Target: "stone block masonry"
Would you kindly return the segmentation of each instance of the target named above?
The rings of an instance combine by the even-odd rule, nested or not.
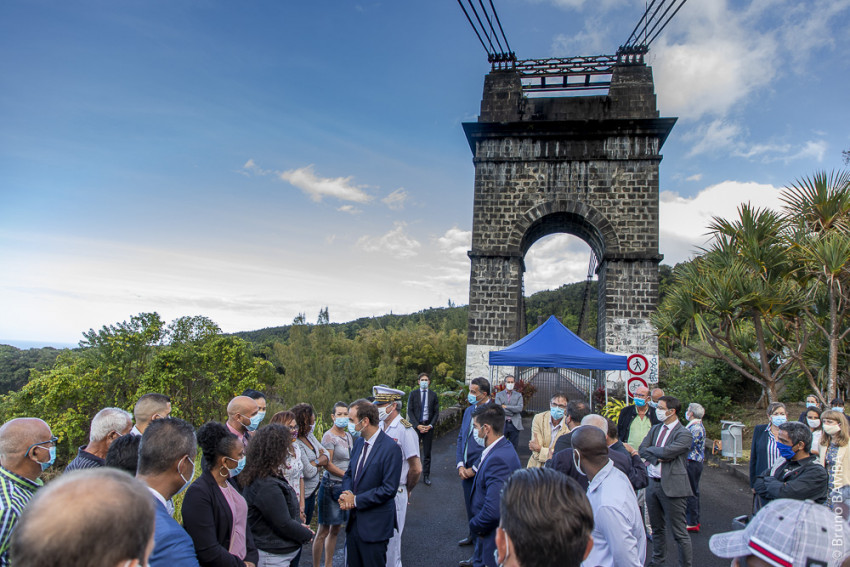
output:
[[[464,125],[475,168],[467,362],[466,377],[488,376],[487,354],[515,342],[525,334],[523,292],[524,256],[537,240],[552,233],[570,233],[586,241],[599,259],[599,306],[597,347],[608,352],[657,354],[657,338],[649,321],[658,301],[659,226],[658,211],[660,149],[676,120],[672,118],[659,118],[650,67],[641,64],[616,66],[608,95],[528,98],[523,95],[519,76],[513,71],[495,71],[486,76],[479,121]]]

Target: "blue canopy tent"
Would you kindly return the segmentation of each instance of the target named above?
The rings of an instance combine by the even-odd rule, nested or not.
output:
[[[609,354],[598,350],[581,339],[561,323],[554,316],[550,316],[545,323],[523,338],[506,348],[498,351],[489,352],[489,365],[494,366],[505,366],[602,370],[627,370],[627,356]],[[592,394],[592,388],[588,388],[590,397]]]

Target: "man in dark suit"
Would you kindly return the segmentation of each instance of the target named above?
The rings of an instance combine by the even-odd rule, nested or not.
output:
[[[341,509],[351,511],[346,528],[346,562],[349,567],[384,567],[386,563],[387,547],[397,525],[395,503],[395,497],[399,487],[403,460],[401,449],[395,441],[379,429],[378,409],[366,399],[354,401],[349,408],[349,418],[360,435],[355,442],[351,454],[349,466],[343,478],[341,495],[339,501]]]
[[[473,515],[469,522],[470,530],[476,537],[473,567],[496,567],[496,560],[494,556],[496,530],[500,522],[500,502],[501,488],[511,474],[522,467],[517,454],[512,444],[503,436],[505,421],[505,409],[493,404],[488,404],[476,410],[473,419],[473,426],[477,442],[484,445],[478,470],[474,478],[474,483],[471,495],[471,504]]]
[[[626,475],[635,491],[646,487],[648,483],[646,468],[637,451],[633,448],[630,453],[620,442],[615,439],[611,439],[608,433],[612,428],[616,435],[616,425],[611,426],[613,422],[597,414],[590,414],[583,419],[580,427],[591,426],[596,427],[606,433],[606,440],[608,447],[608,458],[613,462],[615,467],[620,470]],[[574,464],[572,447],[556,453],[553,457],[545,466],[559,471],[574,479],[586,491],[589,485],[588,477],[577,471]],[[614,447],[619,444],[623,451]]]
[[[590,414],[590,408],[586,402],[579,400],[574,400],[567,403],[565,422],[571,432],[559,437],[555,443],[552,452],[553,454],[571,447],[571,440],[572,430],[580,426],[583,419]]]
[[[648,464],[647,471],[650,478],[646,496],[646,502],[653,534],[653,552],[649,567],[666,565],[666,544],[665,529],[668,521],[670,525],[678,548],[679,567],[692,567],[692,549],[690,535],[687,531],[685,514],[688,497],[692,495],[686,463],[692,443],[692,433],[678,421],[682,405],[676,397],[662,395],[655,410],[660,423],[652,427],[641,444],[639,454]]]
[[[439,400],[436,394],[430,390],[430,379],[427,373],[421,373],[418,379],[419,389],[413,390],[410,394],[407,406],[408,420],[413,426],[419,438],[422,448],[420,454],[422,465],[423,481],[426,486],[431,486],[430,475],[431,451],[434,432],[434,427],[437,423],[439,418]]]
[[[459,476],[462,480],[462,485],[468,520],[472,517],[470,502],[470,497],[482,449],[475,441],[473,436],[472,417],[475,409],[488,403],[490,394],[490,383],[485,377],[477,377],[472,380],[469,387],[468,401],[470,405],[464,412],[457,442],[456,455],[457,468]],[[460,546],[472,545],[475,539],[471,531],[466,538],[459,541]],[[471,565],[472,557],[466,562]]]
[[[153,550],[148,562],[150,566],[198,567],[198,563],[192,538],[171,515],[166,504],[172,497],[183,491],[193,479],[197,443],[193,426],[180,419],[166,417],[149,422],[141,438],[138,460],[137,478],[146,484],[153,500],[156,518]]]

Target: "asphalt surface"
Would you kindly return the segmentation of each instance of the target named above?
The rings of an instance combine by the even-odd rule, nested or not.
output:
[[[426,486],[421,482],[411,494],[406,524],[402,541],[402,562],[405,567],[454,567],[462,560],[472,556],[472,546],[460,547],[456,544],[468,532],[461,484],[456,472],[455,449],[457,434],[456,430],[434,441],[432,452],[431,487]],[[701,532],[692,534],[694,567],[724,567],[729,565],[729,560],[716,558],[709,552],[708,541],[711,535],[732,530],[732,518],[747,513],[751,507],[752,499],[747,482],[707,462],[701,481]],[[520,438],[520,461],[525,465],[530,454],[528,447],[531,421],[529,417],[524,422],[526,427]],[[344,532],[341,532],[333,562],[333,567],[343,567]],[[675,566],[677,559],[676,545],[668,530],[667,554],[669,566]],[[300,566],[312,565],[309,547],[305,546]],[[648,557],[651,553],[651,543],[648,542]]]

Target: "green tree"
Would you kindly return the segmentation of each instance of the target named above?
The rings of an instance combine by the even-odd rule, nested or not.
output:
[[[706,357],[724,361],[741,374],[761,386],[768,401],[778,400],[778,385],[788,374],[795,361],[794,357],[806,347],[806,336],[801,315],[801,296],[798,285],[788,276],[793,266],[782,237],[783,220],[778,213],[742,205],[737,220],[729,221],[715,217],[710,227],[714,240],[701,257],[687,264],[678,266],[674,272],[674,284],[653,319],[660,336]]]
[[[802,306],[809,322],[827,343],[827,359],[825,367],[825,392],[828,399],[836,397],[839,368],[839,354],[841,343],[850,332],[847,322],[850,305],[850,211],[850,172],[836,173],[817,172],[810,178],[804,178],[787,188],[782,194],[787,222],[791,229],[789,233],[789,248],[796,265],[794,274],[806,290],[808,302]],[[826,403],[821,389],[815,380],[812,371],[801,355],[797,359],[817,395]]]

